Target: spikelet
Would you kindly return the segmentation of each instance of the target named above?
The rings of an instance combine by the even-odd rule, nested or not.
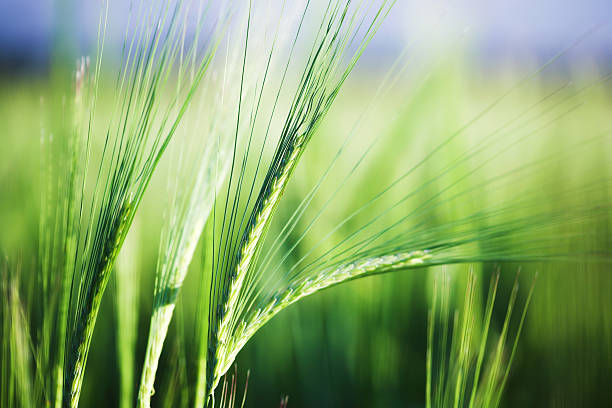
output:
[[[238,238],[217,260],[218,269],[214,271],[212,297],[210,301],[208,343],[206,366],[206,394],[211,395],[235,357],[233,344],[236,340],[236,326],[242,306],[244,292],[250,290],[244,283],[250,278],[273,217],[293,172],[308,143],[317,130],[336,97],[342,85],[393,3],[370,1],[375,13],[360,15],[369,8],[360,3],[353,9],[350,1],[338,0],[329,2],[323,17],[309,57],[286,117],[274,155],[256,201],[249,214],[246,228],[238,234]],[[359,32],[359,19],[371,21],[361,40],[354,41],[359,45],[351,56],[348,49]],[[232,225],[225,228],[227,236],[221,237],[220,243],[234,240]],[[348,55],[350,61],[345,67],[341,67],[342,61]],[[236,221],[231,214],[229,223]],[[238,187],[235,198],[239,199]]]
[[[95,120],[97,92],[99,86],[102,55],[108,9],[101,15],[97,55],[89,98],[83,104],[84,125],[78,136],[85,141],[88,148],[85,158],[89,161],[90,147],[100,132],[104,135],[104,146],[101,157],[95,161],[97,171],[84,178],[81,190],[81,210],[74,216],[84,220],[84,225],[78,233],[74,252],[66,256],[75,260],[67,323],[66,352],[63,373],[63,406],[77,407],[90,344],[101,301],[116,259],[145,191],[160,160],[178,127],[192,98],[208,68],[216,47],[213,42],[203,53],[194,43],[186,53],[193,56],[193,77],[188,81],[181,80],[185,68],[183,64],[180,20],[189,12],[181,0],[175,4],[148,4],[144,1],[138,6],[136,27],[129,38],[127,29],[122,65],[115,88],[115,110],[110,121],[100,124]],[[179,80],[176,84],[169,81],[170,72],[176,68],[179,72]],[[92,185],[93,194],[88,195],[87,178]],[[171,87],[175,97],[165,96]]]

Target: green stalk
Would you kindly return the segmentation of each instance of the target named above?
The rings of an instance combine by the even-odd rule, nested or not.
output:
[[[240,174],[234,202],[229,218],[229,225],[225,226],[226,216],[224,211],[222,234],[227,233],[220,241],[219,250],[226,258],[219,255],[212,285],[209,318],[206,395],[211,395],[243,344],[236,347],[235,343],[251,336],[238,337],[245,327],[235,327],[243,309],[242,296],[251,289],[245,282],[250,279],[272,219],[293,172],[308,143],[317,130],[342,86],[388,11],[386,0],[380,5],[350,61],[345,69],[338,69],[347,47],[356,35],[357,12],[349,12],[350,1],[343,2],[330,0],[317,34],[307,63],[285,121],[275,153],[270,165],[245,229],[240,232],[240,223],[237,241],[228,247],[228,243],[233,239],[233,222],[237,221],[235,209],[240,198],[240,184],[244,173]],[[246,45],[245,47],[242,82],[246,65]],[[239,102],[237,130],[239,126],[241,102]],[[232,181],[233,163],[228,194],[228,203]],[[247,46],[250,20],[249,14],[246,39]],[[220,248],[225,238],[225,249]]]
[[[117,227],[113,229],[112,237],[107,243],[100,259],[94,279],[89,289],[76,318],[76,323],[71,340],[72,348],[68,350],[70,356],[67,361],[67,370],[65,370],[63,403],[64,407],[77,407],[81,389],[89,349],[103,294],[109,279],[116,258],[126,235],[122,231],[130,224],[133,212],[128,209],[132,208],[129,204],[123,211],[117,222]]]
[[[150,402],[153,391],[155,376],[164,342],[173,313],[175,306],[175,302],[171,302],[163,306],[156,307],[152,315],[145,358],[145,364],[143,368],[141,381],[138,396],[138,407],[150,407]]]

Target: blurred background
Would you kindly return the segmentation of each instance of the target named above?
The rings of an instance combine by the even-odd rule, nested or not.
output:
[[[545,205],[562,208],[612,201],[612,191],[606,181],[612,175],[609,137],[612,125],[612,2],[604,0],[570,1],[401,1],[397,3],[355,70],[304,158],[280,208],[279,227],[317,179],[312,169],[327,164],[347,133],[360,120],[355,145],[365,145],[375,136],[381,140],[344,197],[332,206],[324,223],[309,235],[305,247],[319,239],[353,209],[351,202],[372,194],[378,186],[388,184],[426,152],[493,104],[492,108],[440,156],[420,167],[417,177],[427,177],[510,119],[531,120],[523,110],[535,103],[537,136],[519,144],[523,129],[512,126],[500,141],[512,141],[499,157],[461,183],[475,185],[518,164],[520,168],[566,146],[553,165],[535,169],[495,187],[476,189],[468,196],[442,203],[427,214],[440,223],[478,210],[491,203],[514,199],[519,191],[546,190],[552,198],[564,186],[573,192]],[[537,270],[536,289],[502,406],[606,407],[612,399],[612,272],[608,263],[561,261],[552,263],[494,263],[431,268],[368,278],[327,290],[287,309],[263,328],[237,358],[238,384],[243,384],[250,369],[246,407],[277,406],[281,396],[289,396],[289,407],[343,406],[352,407],[421,407],[425,401],[425,362],[427,343],[427,314],[431,304],[433,277],[442,271],[451,273],[459,308],[469,270],[475,270],[483,299],[492,273],[501,270],[501,280],[493,329],[500,331],[512,285],[519,269],[522,302]],[[94,54],[101,6],[98,1],[4,0],[0,2],[0,196],[0,254],[19,261],[25,269],[35,269],[41,194],[40,135],[69,91],[77,57]],[[143,202],[128,242],[133,265],[140,272],[139,327],[136,356],[136,380],[146,344],[161,220],[168,169],[162,166]],[[195,318],[201,258],[196,256],[163,354],[156,387],[160,394],[192,382]],[[83,406],[115,406],[119,400],[115,334],[116,318],[114,284],[110,282],[94,335],[82,396]],[[579,225],[597,238],[589,242],[566,239],[567,250],[602,252],[610,248],[612,233],[609,215],[595,223]],[[120,49],[130,2],[110,1],[114,18],[108,21],[108,47]],[[396,82],[367,108],[389,68],[399,60],[403,69]],[[435,184],[413,200],[422,201],[437,188]],[[485,150],[475,161],[487,158]],[[595,145],[586,141],[601,138]]]
[[[612,58],[612,31],[609,25],[612,17],[612,6],[607,0],[590,0],[582,2],[545,0],[533,3],[527,0],[507,1],[462,0],[458,1],[444,1],[436,0],[425,3],[407,0],[397,2],[361,65],[382,67],[381,61],[393,61],[407,43],[414,52],[427,53],[439,47],[456,49],[458,43],[469,49],[469,59],[488,68],[505,64],[541,61],[580,40],[581,46],[564,55],[558,70],[577,63],[581,65],[595,64],[601,67],[610,66]],[[101,6],[99,2],[78,2],[67,0],[4,0],[0,6],[1,25],[0,30],[0,58],[2,70],[9,73],[47,72],[54,58],[79,55],[90,50],[96,39]],[[118,48],[121,44],[131,2],[110,2],[116,13],[109,23],[108,43]],[[281,7],[279,2],[273,7]]]

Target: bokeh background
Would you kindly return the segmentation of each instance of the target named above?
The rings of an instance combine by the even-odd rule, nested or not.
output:
[[[580,107],[538,133],[537,137],[515,147],[468,180],[475,185],[491,174],[564,146],[573,146],[592,137],[609,136],[612,125],[612,3],[604,0],[574,1],[400,1],[396,5],[366,52],[300,166],[280,210],[286,217],[316,180],[311,169],[328,162],[342,138],[360,118],[388,69],[401,57],[405,69],[396,85],[379,98],[360,124],[357,139],[364,143],[374,136],[382,138],[371,159],[360,168],[360,176],[329,213],[330,228],[352,209],[351,204],[392,180],[419,157],[503,95],[509,94],[459,141],[419,170],[425,178],[469,145],[536,102],[541,115],[559,113],[576,103]],[[515,273],[521,268],[521,300],[537,270],[536,290],[504,399],[503,406],[606,407],[612,400],[612,277],[609,264],[574,261],[542,264],[480,264],[418,270],[407,273],[373,277],[329,289],[287,309],[262,329],[244,349],[236,362],[240,385],[251,370],[246,406],[277,406],[281,396],[289,395],[289,406],[424,407],[427,312],[431,302],[433,276],[446,268],[460,295],[470,268],[476,272],[483,294],[494,269],[502,272],[494,329],[499,330]],[[62,102],[47,96],[69,85],[77,56],[90,53],[96,39],[100,6],[96,1],[2,0],[0,8],[0,252],[33,269],[36,262],[40,204],[40,135],[49,114],[48,105]],[[570,207],[591,202],[611,202],[610,187],[584,191],[578,187],[612,176],[610,143],[605,141],[585,150],[571,147],[554,170],[532,171],[520,181],[520,188],[550,189],[575,186],[577,192],[550,206]],[[140,271],[139,332],[137,343],[137,372],[145,347],[153,290],[153,282],[166,182],[163,165],[145,199],[128,242],[132,266]],[[161,363],[156,389],[179,400],[181,385],[191,383],[198,279],[199,255],[192,267]],[[88,406],[115,406],[119,398],[116,356],[114,284],[110,282],[92,344],[82,397]],[[440,221],[476,210],[488,202],[512,198],[518,187],[510,183],[497,188],[477,190],[464,199],[439,206],[428,215]],[[610,248],[611,222],[582,225],[598,236],[594,242],[567,241],[567,247],[597,250]],[[120,47],[128,2],[113,1],[116,18],[109,22],[109,47]],[[325,224],[304,243],[314,242],[325,233]],[[521,130],[517,128],[506,137],[515,139]]]

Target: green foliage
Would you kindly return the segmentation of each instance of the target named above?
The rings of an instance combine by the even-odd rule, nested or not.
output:
[[[262,277],[255,267],[272,218],[295,168],[307,145],[317,129],[363,50],[376,31],[389,9],[387,2],[381,2],[361,40],[356,40],[355,27],[361,19],[362,8],[358,6],[353,10],[349,2],[330,2],[324,13],[309,55],[290,105],[272,158],[251,209],[249,205],[257,178],[256,172],[245,204],[241,204],[242,183],[247,176],[245,170],[251,147],[250,139],[242,159],[242,164],[237,172],[237,182],[233,185],[234,165],[237,154],[235,141],[230,175],[219,234],[217,256],[214,260],[208,318],[206,394],[213,393],[221,377],[230,367],[239,351],[248,339],[264,322],[258,315],[253,322],[244,322],[242,316],[251,313],[250,306],[258,282]],[[357,41],[357,49],[344,68],[340,65],[353,41]],[[243,68],[243,79],[249,40],[250,14],[249,12]],[[254,129],[258,112],[256,107],[250,127]],[[266,82],[267,69],[263,78],[262,93]],[[237,210],[242,206],[246,207],[242,216]],[[237,122],[237,130],[240,123],[240,107]],[[308,10],[307,4],[302,19]],[[267,139],[269,125],[266,129]]]
[[[509,299],[501,332],[496,341],[490,340],[491,320],[498,288],[499,272],[492,276],[484,313],[474,305],[479,300],[476,294],[478,288],[475,272],[470,272],[461,312],[456,311],[451,317],[451,302],[450,277],[445,274],[434,282],[433,304],[429,314],[428,331],[427,362],[426,407],[448,407],[498,407],[502,397],[530,301],[533,293],[534,286],[529,290],[515,333],[511,333],[511,320],[519,289],[518,274]],[[437,334],[435,326],[441,326],[441,334]],[[508,343],[513,344],[508,351]]]
[[[119,369],[121,399],[119,404],[121,408],[130,408],[133,404],[133,390],[136,356],[136,342],[138,335],[138,314],[140,295],[139,289],[141,279],[140,275],[141,265],[139,246],[139,231],[136,225],[133,225],[117,260],[115,276],[116,308],[117,357]]]
[[[38,388],[34,382],[37,381],[31,370],[32,364],[30,350],[32,340],[27,325],[26,311],[19,294],[19,282],[14,270],[15,266],[9,266],[3,260],[0,269],[0,274],[1,283],[0,292],[2,299],[0,315],[2,323],[2,363],[1,400],[3,406],[15,406],[30,407],[34,406],[33,392],[39,393],[45,391]]]
[[[201,53],[196,42],[184,50],[180,23],[189,11],[180,1],[176,5],[141,2],[136,13],[135,32],[126,34],[121,71],[117,78],[111,119],[100,125],[96,120],[96,107],[107,14],[101,15],[99,48],[92,79],[81,77],[82,84],[77,84],[77,90],[84,89],[83,99],[85,107],[83,123],[77,130],[88,147],[101,130],[104,135],[104,144],[101,155],[94,163],[92,195],[85,193],[86,182],[84,178],[81,189],[81,204],[86,209],[77,215],[80,225],[84,221],[84,227],[80,229],[75,250],[67,253],[76,259],[74,271],[68,323],[63,396],[65,406],[77,406],[90,344],[101,300],[115,260],[129,229],[139,204],[157,165],[174,134],[212,58],[214,46]],[[178,70],[178,81],[170,81],[170,75],[174,69]],[[161,98],[165,92],[174,92],[175,96]],[[89,157],[83,164],[85,173],[89,166]],[[192,75],[189,80],[183,79],[190,70]],[[183,50],[187,61],[191,64],[183,64]]]
[[[427,268],[467,263],[485,268],[492,262],[556,270],[578,263],[586,269],[604,270],[609,260],[609,203],[606,120],[611,103],[595,91],[606,86],[606,78],[551,86],[537,81],[559,56],[532,71],[518,74],[511,86],[466,83],[472,76],[451,69],[436,71],[416,89],[401,57],[381,80],[355,71],[357,63],[395,3],[387,0],[286,3],[272,11],[258,2],[227,4],[217,10],[210,2],[157,1],[134,4],[126,29],[119,67],[103,64],[104,44],[112,7],[102,11],[96,58],[79,58],[72,89],[66,83],[49,86],[40,139],[40,200],[37,249],[23,249],[36,265],[1,265],[2,406],[78,406],[89,352],[104,356],[104,365],[88,372],[95,393],[108,389],[109,343],[95,341],[94,329],[113,268],[116,272],[116,335],[119,402],[124,407],[135,404],[135,380],[142,367],[137,404],[147,408],[156,387],[155,405],[203,407],[206,403],[235,407],[237,372],[228,384],[226,374],[240,355],[273,361],[269,350],[286,347],[289,328],[267,323],[291,305],[320,323],[321,334],[343,327],[354,335],[337,336],[333,345],[336,354],[352,353],[348,379],[365,360],[358,351],[366,342],[384,356],[366,370],[372,378],[363,389],[380,390],[403,369],[414,372],[419,353],[407,349],[392,328],[412,328],[403,316],[425,315],[418,283]],[[444,278],[435,285],[427,339],[426,406],[500,406],[532,294],[538,319],[561,315],[553,306],[577,293],[600,302],[586,317],[576,311],[561,326],[568,338],[579,337],[582,329],[609,331],[610,319],[593,317],[607,308],[607,280],[593,271],[594,283],[572,275],[557,282],[545,277],[545,300],[513,284],[502,321],[496,318],[499,274],[494,275],[483,311],[475,272],[468,275],[461,312],[450,313],[460,290]],[[390,275],[329,292],[322,300],[302,301],[310,295],[343,283],[381,274]],[[7,229],[0,234],[1,248],[19,247],[23,238]],[[307,349],[317,343],[315,333],[302,329],[293,338]],[[526,336],[532,347],[558,341],[541,334]],[[313,376],[311,361],[301,366],[302,382]],[[372,310],[387,304],[386,320]],[[14,127],[14,134],[26,133],[25,124]],[[270,343],[267,350],[257,352],[258,343]],[[0,213],[3,222],[15,213]],[[371,320],[361,327],[357,317]],[[278,360],[290,367],[291,357]],[[331,294],[343,300],[332,304]]]

